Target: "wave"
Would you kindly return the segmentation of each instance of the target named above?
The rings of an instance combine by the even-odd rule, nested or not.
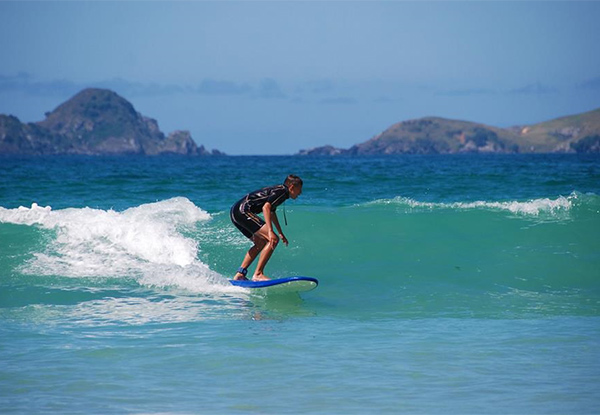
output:
[[[271,276],[298,275],[316,276],[322,283],[313,297],[351,314],[357,307],[378,315],[398,313],[421,315],[448,313],[452,315],[513,315],[576,313],[597,314],[598,240],[593,230],[598,229],[600,196],[575,193],[567,196],[526,200],[432,203],[401,197],[326,209],[305,204],[288,211],[290,247],[280,247],[269,264]],[[249,244],[231,225],[226,211],[208,213],[183,196],[120,211],[85,208],[54,209],[35,205],[13,209],[0,208],[0,232],[8,237],[0,239],[0,267],[18,278],[6,280],[17,285],[19,297],[10,304],[77,304],[70,319],[107,322],[193,319],[198,315],[208,316],[239,312],[240,300],[249,298],[244,290],[231,286],[223,275],[234,270]],[[425,214],[390,214],[391,209]],[[160,288],[147,294],[145,287]],[[516,221],[511,215],[527,218]],[[17,229],[2,224],[21,225]]]
[[[49,206],[42,207],[34,203],[30,208],[22,207],[14,209],[0,208],[0,222],[31,226],[44,230],[47,239],[41,251],[33,253],[33,257],[24,264],[19,271],[25,274],[36,275],[76,277],[103,277],[132,278],[144,285],[165,287],[174,286],[198,292],[228,291],[228,285],[222,276],[197,259],[199,246],[195,239],[184,236],[185,230],[193,230],[198,223],[210,221],[212,216],[182,196],[166,200],[130,208],[121,212],[88,208],[71,208],[54,210]]]
[[[600,198],[593,194],[572,193],[572,195],[521,201],[425,202],[403,197],[376,200],[365,204],[321,210],[306,205],[290,210],[289,248],[281,247],[269,264],[273,277],[288,275],[312,275],[333,280],[343,274],[345,283],[355,280],[362,285],[365,273],[380,280],[387,275],[396,276],[399,268],[424,280],[455,273],[476,275],[467,285],[477,285],[481,267],[493,284],[505,285],[504,273],[510,274],[510,281],[521,276],[538,288],[552,278],[562,284],[576,278],[586,287],[589,275],[597,275],[590,267],[597,263],[596,240],[590,230],[597,227]],[[248,241],[231,226],[226,212],[208,213],[183,196],[154,203],[145,204],[122,211],[82,208],[54,209],[33,204],[30,208],[7,209],[0,207],[0,222],[28,226],[40,230],[33,235],[35,241],[21,250],[20,261],[5,259],[18,273],[36,276],[87,278],[103,283],[102,278],[154,287],[176,287],[195,293],[235,293],[243,291],[229,285],[224,275],[233,271],[248,247]],[[425,215],[390,215],[390,209],[411,213],[424,211]],[[511,214],[526,218],[528,223],[512,220]],[[546,275],[540,280],[530,278],[531,272]],[[492,217],[496,212],[508,212],[508,217]],[[503,264],[490,272],[491,264]],[[30,232],[17,236],[30,238]],[[535,226],[541,222],[549,226]]]
[[[597,207],[600,206],[600,197],[594,194],[582,194],[578,192],[574,192],[567,196],[559,196],[555,198],[540,198],[523,201],[514,200],[510,201],[483,201],[461,202],[442,203],[432,202],[422,202],[406,197],[399,196],[391,199],[381,199],[366,203],[365,206],[382,205],[389,205],[406,208],[407,211],[435,210],[447,209],[456,210],[484,210],[507,211],[513,214],[525,216],[539,216],[544,214],[557,216],[571,211],[578,206],[588,205]]]

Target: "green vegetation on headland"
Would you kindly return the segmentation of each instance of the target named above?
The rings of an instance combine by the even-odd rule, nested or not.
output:
[[[576,115],[564,117],[533,125],[512,127],[504,129],[471,122],[432,117],[423,118],[401,122],[393,125],[378,135],[365,142],[355,145],[348,149],[343,149],[327,146],[300,151],[299,155],[376,155],[399,154],[443,154],[466,153],[600,153],[600,108],[592,111]]]
[[[166,136],[160,130],[156,121],[137,112],[129,102],[112,91],[103,89],[85,89],[46,115],[46,119],[36,123],[22,123],[14,116],[0,115],[0,154],[27,155],[51,155],[68,154],[91,155],[151,155],[176,154],[192,156],[221,155],[216,149],[209,153],[203,146],[198,147],[188,131],[176,131]]]
[[[154,155],[173,154],[192,156],[223,155],[219,150],[208,151],[202,146],[197,145],[188,131],[176,131],[166,136],[160,130],[156,121],[137,112],[131,103],[110,90],[89,88],[82,91],[47,114],[46,119],[36,123],[23,123],[13,116],[0,114],[0,155],[49,155],[70,154],[93,155]],[[395,124],[369,140],[346,149],[325,146],[299,151],[299,155],[351,156],[356,155],[484,153],[600,153],[600,108],[592,111],[532,125],[507,128],[500,128],[472,122],[430,117],[405,121]]]

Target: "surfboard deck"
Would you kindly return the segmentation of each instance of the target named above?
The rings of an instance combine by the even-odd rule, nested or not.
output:
[[[318,281],[316,278],[301,276],[293,276],[290,277],[275,279],[264,281],[238,280],[229,280],[232,285],[245,288],[253,289],[258,289],[266,291],[270,293],[288,293],[310,291],[318,286]]]

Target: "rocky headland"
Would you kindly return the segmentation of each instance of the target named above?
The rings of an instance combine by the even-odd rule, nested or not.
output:
[[[337,148],[329,145],[300,151],[298,155],[333,156],[410,154],[498,153],[600,153],[600,108],[596,110],[571,116],[563,117],[538,124],[505,128],[500,128],[472,122],[432,117],[428,117],[400,122],[393,125],[369,140],[346,149]]]
[[[188,131],[175,131],[166,136],[160,131],[157,121],[142,115],[134,109],[132,104],[111,90],[90,88],[82,91],[50,112],[46,113],[46,118],[42,121],[34,123],[23,123],[16,117],[9,115],[0,115],[0,154],[9,155],[56,155],[65,154],[88,155],[137,155],[154,156],[168,154],[192,156],[223,155],[217,150],[209,151],[195,143]]]

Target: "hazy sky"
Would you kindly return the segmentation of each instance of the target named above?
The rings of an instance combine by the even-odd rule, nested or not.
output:
[[[131,102],[139,112],[157,120],[162,131],[189,130],[197,143],[233,154],[295,154],[298,150],[328,144],[346,148],[370,138],[396,122],[431,115],[474,121],[502,127],[538,122],[600,107],[600,2],[514,1],[411,1],[144,1],[104,2],[0,1],[0,113],[15,115],[25,122],[41,121],[46,113],[87,86],[110,88]]]

